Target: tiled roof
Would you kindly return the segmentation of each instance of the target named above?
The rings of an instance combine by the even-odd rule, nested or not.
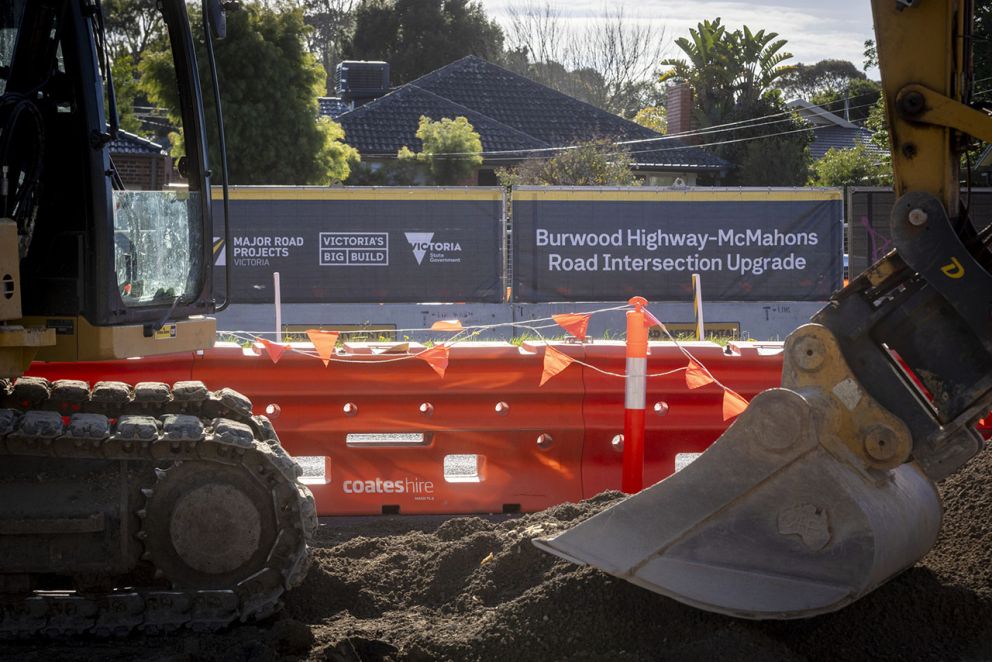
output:
[[[465,116],[480,136],[484,151],[507,151],[545,148],[549,145],[466,107],[459,105],[413,85],[405,85],[390,93],[341,116],[337,120],[345,130],[346,142],[357,149],[363,156],[394,156],[401,147],[406,146],[416,151],[421,142],[415,136],[421,116],[427,116],[435,120],[446,117]]]
[[[800,116],[813,126],[814,140],[810,147],[811,155],[814,161],[823,157],[829,149],[850,149],[860,144],[868,148],[869,152],[880,157],[888,152],[884,149],[880,148],[871,142],[871,131],[809,102],[802,99],[790,100],[787,105],[796,110]]]
[[[725,161],[702,149],[690,146],[677,139],[664,137],[651,130],[490,63],[476,56],[468,56],[404,85],[390,94],[338,117],[346,132],[347,142],[363,153],[393,153],[403,144],[415,149],[419,142],[414,136],[419,116],[426,115],[435,120],[445,117],[466,116],[480,135],[485,151],[495,151],[567,146],[599,138],[627,141],[650,141],[627,145],[638,165],[675,168],[682,170],[722,170],[730,167]]]
[[[108,148],[111,154],[143,154],[159,156],[165,154],[163,146],[126,131],[119,130],[116,138],[110,142]]]
[[[338,97],[318,97],[319,111],[321,116],[328,116],[333,119],[351,110],[352,105]]]
[[[867,129],[859,127],[851,128],[845,128],[838,126],[821,126],[813,128],[814,140],[810,147],[811,156],[814,160],[818,160],[824,156],[829,149],[851,149],[859,144],[866,146],[870,152],[880,156],[887,153],[871,142],[872,132]]]

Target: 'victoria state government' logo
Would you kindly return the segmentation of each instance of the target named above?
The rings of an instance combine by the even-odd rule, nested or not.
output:
[[[429,263],[461,263],[461,257],[453,257],[448,254],[463,251],[459,242],[434,242],[434,232],[406,232],[405,236],[411,246],[418,265],[422,264],[426,255]]]

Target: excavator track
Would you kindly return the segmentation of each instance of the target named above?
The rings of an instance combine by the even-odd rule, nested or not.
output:
[[[237,621],[266,618],[279,608],[281,594],[302,582],[309,563],[307,544],[318,525],[312,494],[299,480],[302,471],[282,448],[268,418],[252,415],[250,401],[230,388],[212,392],[199,382],[125,384],[114,382],[55,381],[26,377],[0,387],[0,462],[7,466],[0,477],[18,488],[27,483],[44,494],[44,477],[18,474],[17,466],[80,467],[78,480],[70,469],[64,471],[59,485],[94,491],[93,476],[100,475],[108,490],[119,489],[119,513],[97,512],[86,517],[44,519],[12,516],[5,510],[0,523],[0,639],[42,634],[56,636],[90,633],[102,636],[123,636],[134,630],[156,634],[183,628],[211,632]],[[25,545],[42,528],[50,551],[57,548],[58,535],[114,536],[117,571],[80,584],[80,572],[23,572]],[[78,585],[46,590],[57,576]]]

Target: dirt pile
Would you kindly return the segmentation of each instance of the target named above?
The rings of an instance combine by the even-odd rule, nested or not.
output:
[[[342,662],[381,660],[710,660],[831,661],[853,659],[900,660],[992,660],[992,452],[986,452],[941,486],[946,508],[944,529],[936,548],[916,566],[842,612],[803,621],[748,623],[695,610],[594,570],[565,563],[535,549],[530,539],[570,526],[623,497],[609,492],[579,504],[566,504],[528,516],[449,519],[405,517],[328,519],[322,524],[313,566],[304,584],[287,596],[285,611],[271,622],[208,635],[189,633],[163,638],[133,637],[120,642],[79,641],[11,646],[0,655],[20,659],[104,659],[225,660],[321,659]]]
[[[288,598],[286,617],[312,624],[316,640],[311,656],[346,660],[369,659],[521,659],[702,660],[717,656],[753,660],[920,659],[992,660],[992,453],[986,452],[941,486],[946,508],[944,529],[936,547],[920,564],[864,599],[838,613],[804,621],[751,623],[700,612],[592,570],[557,561],[535,549],[529,540],[581,521],[623,496],[609,492],[579,504],[567,504],[511,520],[462,518],[446,521],[434,530],[374,538],[363,536],[320,550],[310,580]]]

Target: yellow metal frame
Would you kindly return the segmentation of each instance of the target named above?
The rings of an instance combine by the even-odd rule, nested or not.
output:
[[[930,0],[872,0],[877,50],[890,137],[896,199],[909,191],[927,192],[942,200],[949,215],[956,217],[959,203],[959,149],[952,148],[955,129],[977,136],[992,135],[992,120],[976,121],[976,112],[963,104],[970,74],[966,58],[967,38],[972,19],[966,3],[961,0],[934,1]]]
[[[100,327],[91,325],[82,317],[33,317],[22,320],[24,324],[43,329],[52,334],[53,346],[39,348],[36,360],[53,361],[98,361],[191,352],[212,347],[216,336],[216,320],[212,318],[194,318],[170,323],[146,337],[144,325],[132,325]]]

